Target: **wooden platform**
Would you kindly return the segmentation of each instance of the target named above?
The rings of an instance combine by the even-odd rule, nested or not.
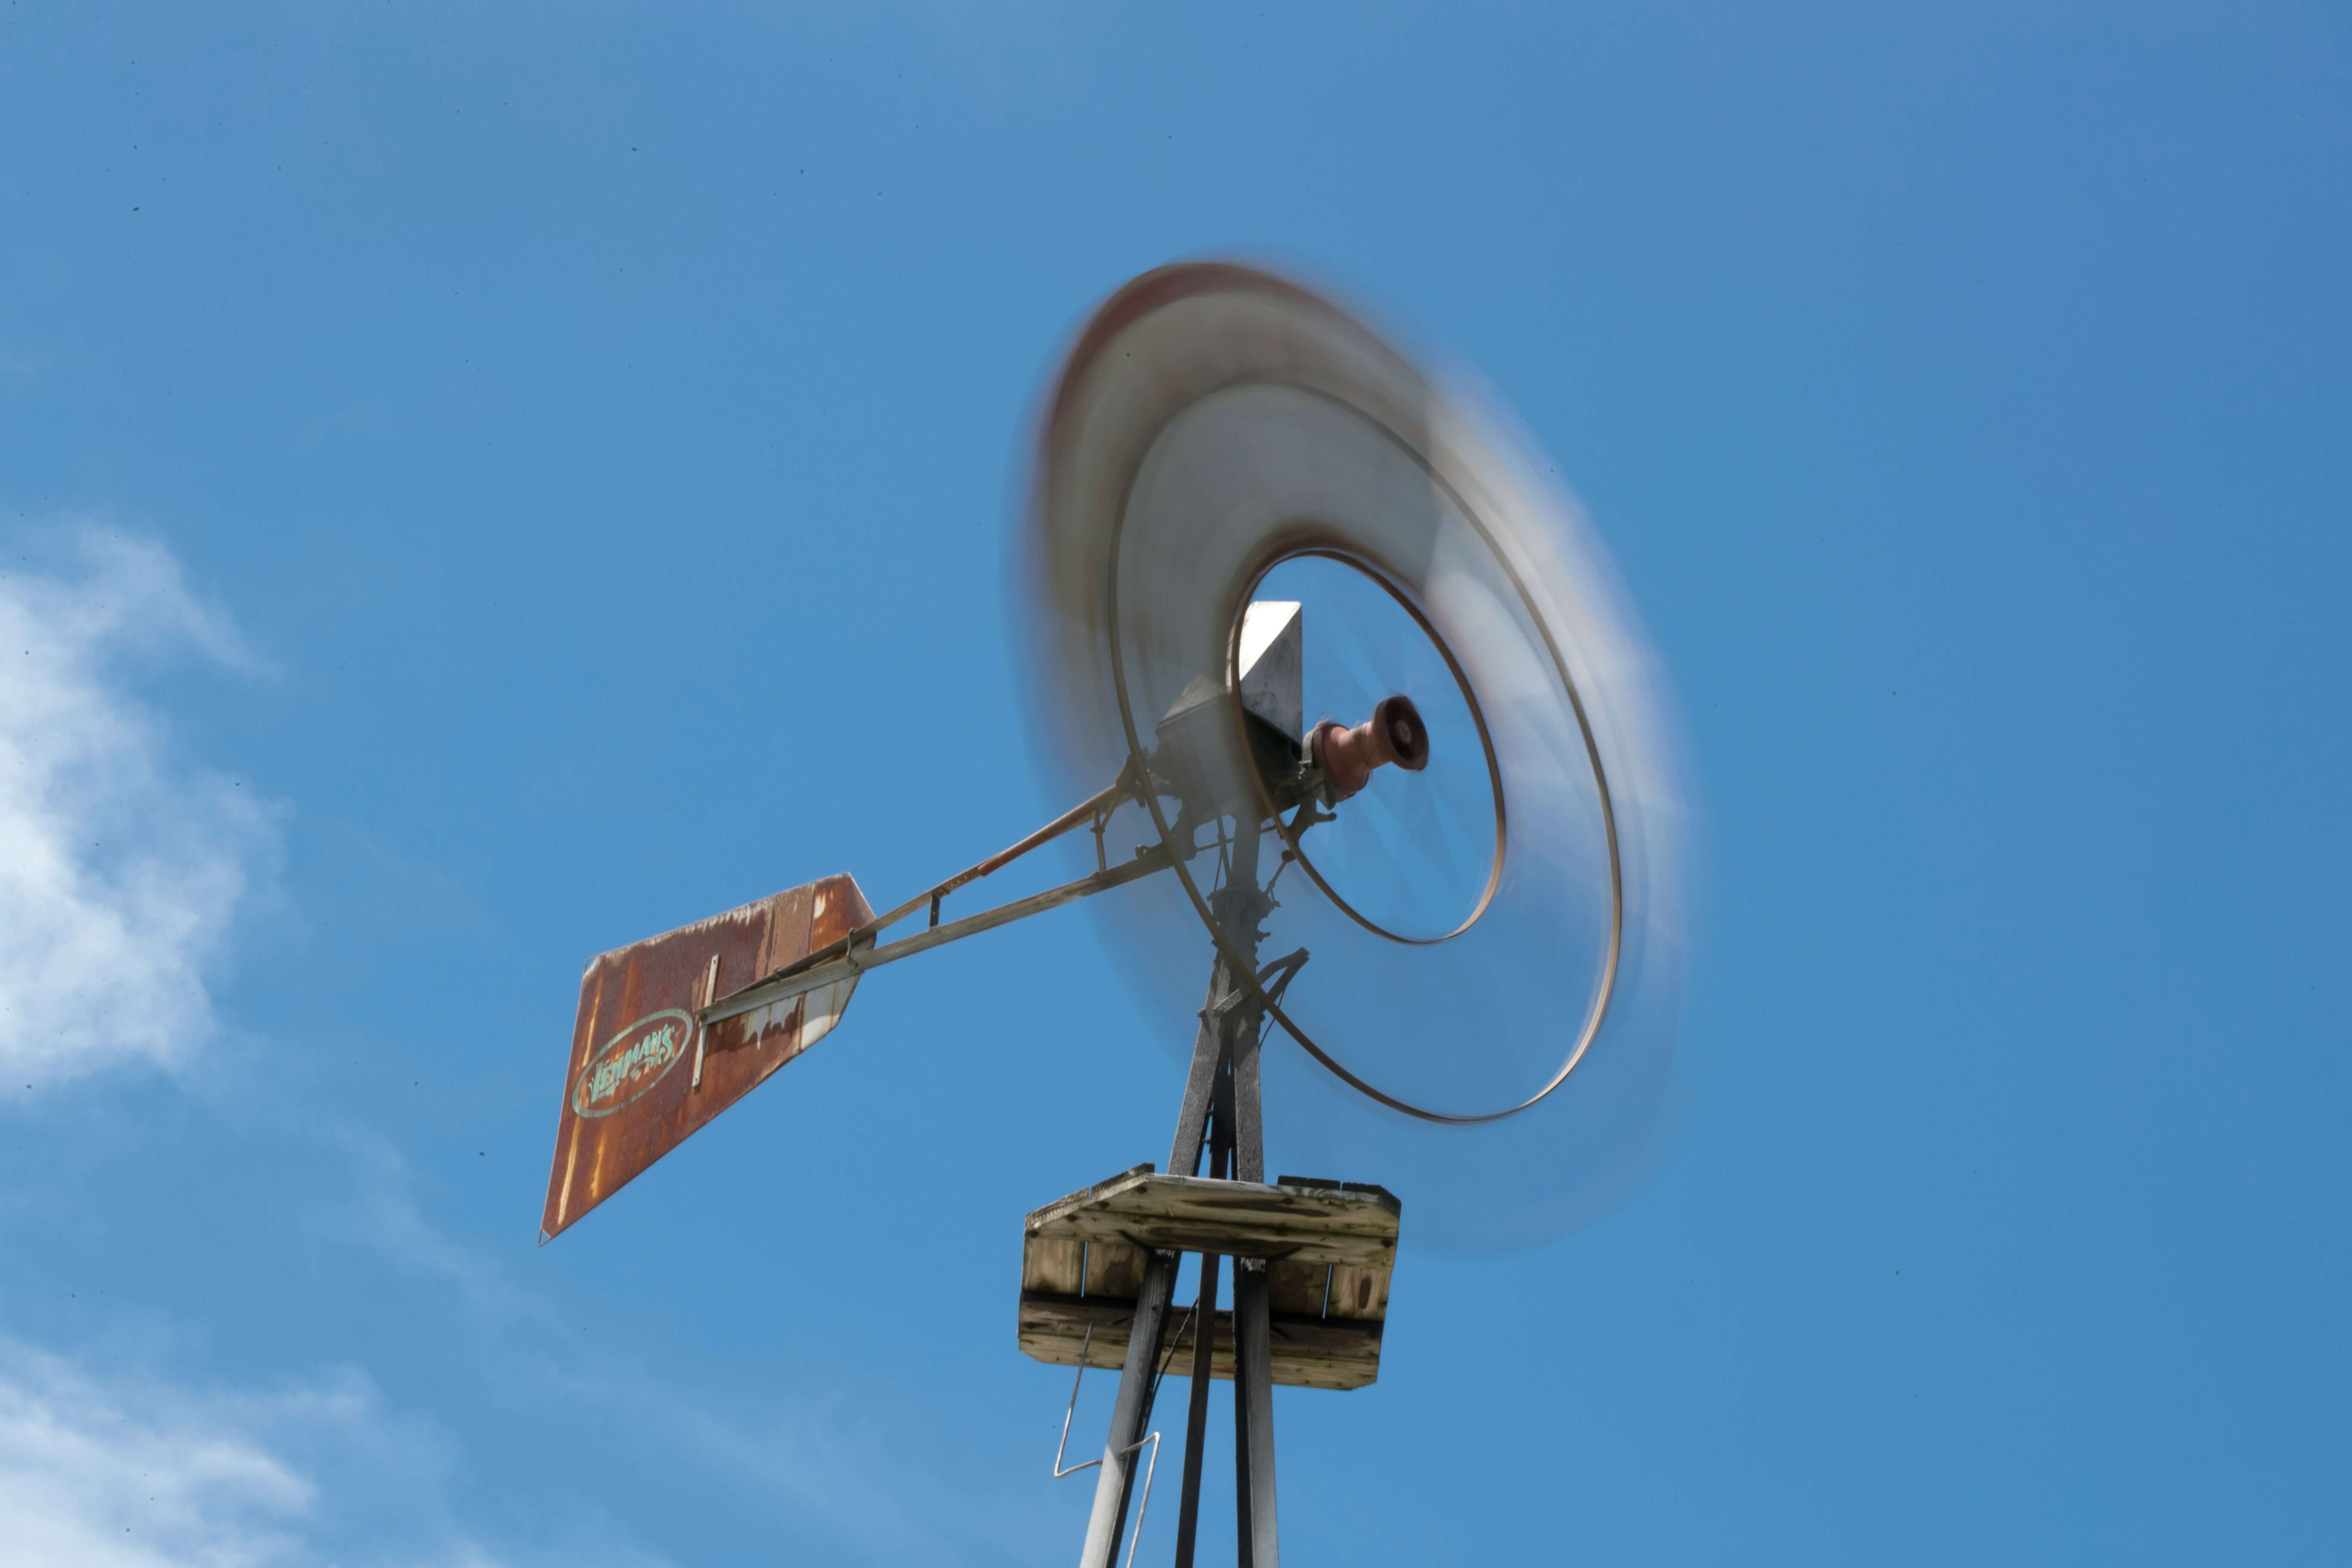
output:
[[[1273,1316],[1273,1376],[1277,1384],[1335,1389],[1359,1388],[1375,1381],[1401,1214],[1400,1201],[1378,1186],[1285,1176],[1272,1185],[1157,1174],[1147,1163],[1027,1215],[1018,1327],[1019,1347],[1034,1360],[1075,1367],[1084,1345],[1087,1365],[1117,1369],[1123,1363],[1147,1250],[1191,1251],[1266,1259]],[[1171,1373],[1189,1368],[1193,1335],[1181,1301],[1171,1312]],[[1232,1378],[1232,1314],[1218,1311],[1211,1342],[1213,1375]]]

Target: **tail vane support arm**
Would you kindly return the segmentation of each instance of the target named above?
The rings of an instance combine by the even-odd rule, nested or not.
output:
[[[748,986],[707,1004],[695,1014],[698,1023],[707,1026],[851,978],[870,969],[1125,885],[1169,867],[1169,850],[1159,845],[1138,850],[1133,860],[956,921],[939,922],[938,904],[945,896],[1076,827],[1098,824],[1135,788],[1125,772],[1118,783],[1012,847]],[[880,931],[929,907],[932,923],[919,932],[885,944],[878,941]]]

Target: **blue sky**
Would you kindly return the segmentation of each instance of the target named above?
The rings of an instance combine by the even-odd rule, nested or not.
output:
[[[1020,1215],[1165,1147],[1179,1068],[1075,913],[997,934],[868,982],[843,1029],[554,1247],[532,1247],[579,969],[592,952],[836,869],[888,902],[1059,810],[1025,757],[1007,580],[1034,396],[1077,320],[1126,277],[1175,257],[1236,251],[1299,268],[1486,378],[1590,508],[1677,692],[1705,854],[1682,1027],[1704,1089],[1646,1188],[1574,1236],[1505,1257],[1433,1256],[1407,1243],[1377,1387],[1278,1398],[1286,1552],[1297,1563],[2324,1562],[2352,1552],[2348,1452],[2346,600],[2352,509],[2352,30],[2341,7],[927,7],[569,6],[10,6],[0,28],[0,1563],[1048,1563],[1076,1552],[1086,1484],[1046,1479],[1066,1382],[1013,1347]],[[948,778],[907,766],[910,731],[958,760]],[[1213,1459],[1210,1550],[1231,1542]]]

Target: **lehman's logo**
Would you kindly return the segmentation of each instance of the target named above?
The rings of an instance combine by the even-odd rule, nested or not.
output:
[[[616,1111],[653,1089],[685,1054],[694,1027],[690,1016],[680,1010],[667,1010],[637,1021],[614,1037],[584,1064],[572,1095],[572,1107],[580,1117],[601,1117]]]

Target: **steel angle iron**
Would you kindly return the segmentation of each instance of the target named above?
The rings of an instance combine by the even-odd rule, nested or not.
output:
[[[1160,1443],[1150,1418],[1160,1379],[1179,1368],[1191,1380],[1174,1557],[1189,1565],[1196,1547],[1209,1382],[1233,1380],[1239,1562],[1271,1568],[1278,1562],[1272,1386],[1358,1389],[1376,1379],[1402,1205],[1378,1184],[1266,1175],[1261,1057],[1278,1039],[1386,1112],[1435,1128],[1507,1121],[1553,1098],[1593,1049],[1671,884],[1645,805],[1667,792],[1643,689],[1625,679],[1626,615],[1594,581],[1568,515],[1506,443],[1360,321],[1296,283],[1246,267],[1194,263],[1143,274],[1103,303],[1082,331],[1046,401],[1025,537],[1032,674],[1045,769],[1095,793],[1014,845],[877,915],[852,878],[836,874],[596,957],[584,973],[541,1230],[551,1239],[836,1026],[868,971],[1097,894],[1112,924],[1148,933],[1146,965],[1207,959],[1208,978],[1166,1168],[1143,1163],[1031,1213],[1024,1223],[1017,1343],[1041,1362],[1118,1369],[1119,1384],[1100,1457],[1054,1474],[1097,1473],[1082,1564],[1106,1568],[1139,1542]],[[1316,605],[1276,592],[1303,564],[1350,573],[1431,651],[1433,685],[1382,692],[1351,715],[1309,714]],[[1364,859],[1336,852],[1359,821],[1419,821],[1476,847],[1456,902],[1424,929],[1400,921],[1352,882]],[[1460,1047],[1433,1066],[1430,1048],[1379,1037],[1423,975],[1450,985],[1465,962],[1486,966],[1454,1008],[1518,1055]],[[1043,891],[950,918],[950,898],[1052,843],[1091,839],[1090,869]],[[1448,767],[1472,781],[1432,822],[1428,795]],[[1201,1258],[1199,1295],[1180,1310],[1174,1289],[1183,1254]],[[1387,985],[1372,1015],[1334,1000]],[[1524,963],[1528,939],[1563,962]]]

